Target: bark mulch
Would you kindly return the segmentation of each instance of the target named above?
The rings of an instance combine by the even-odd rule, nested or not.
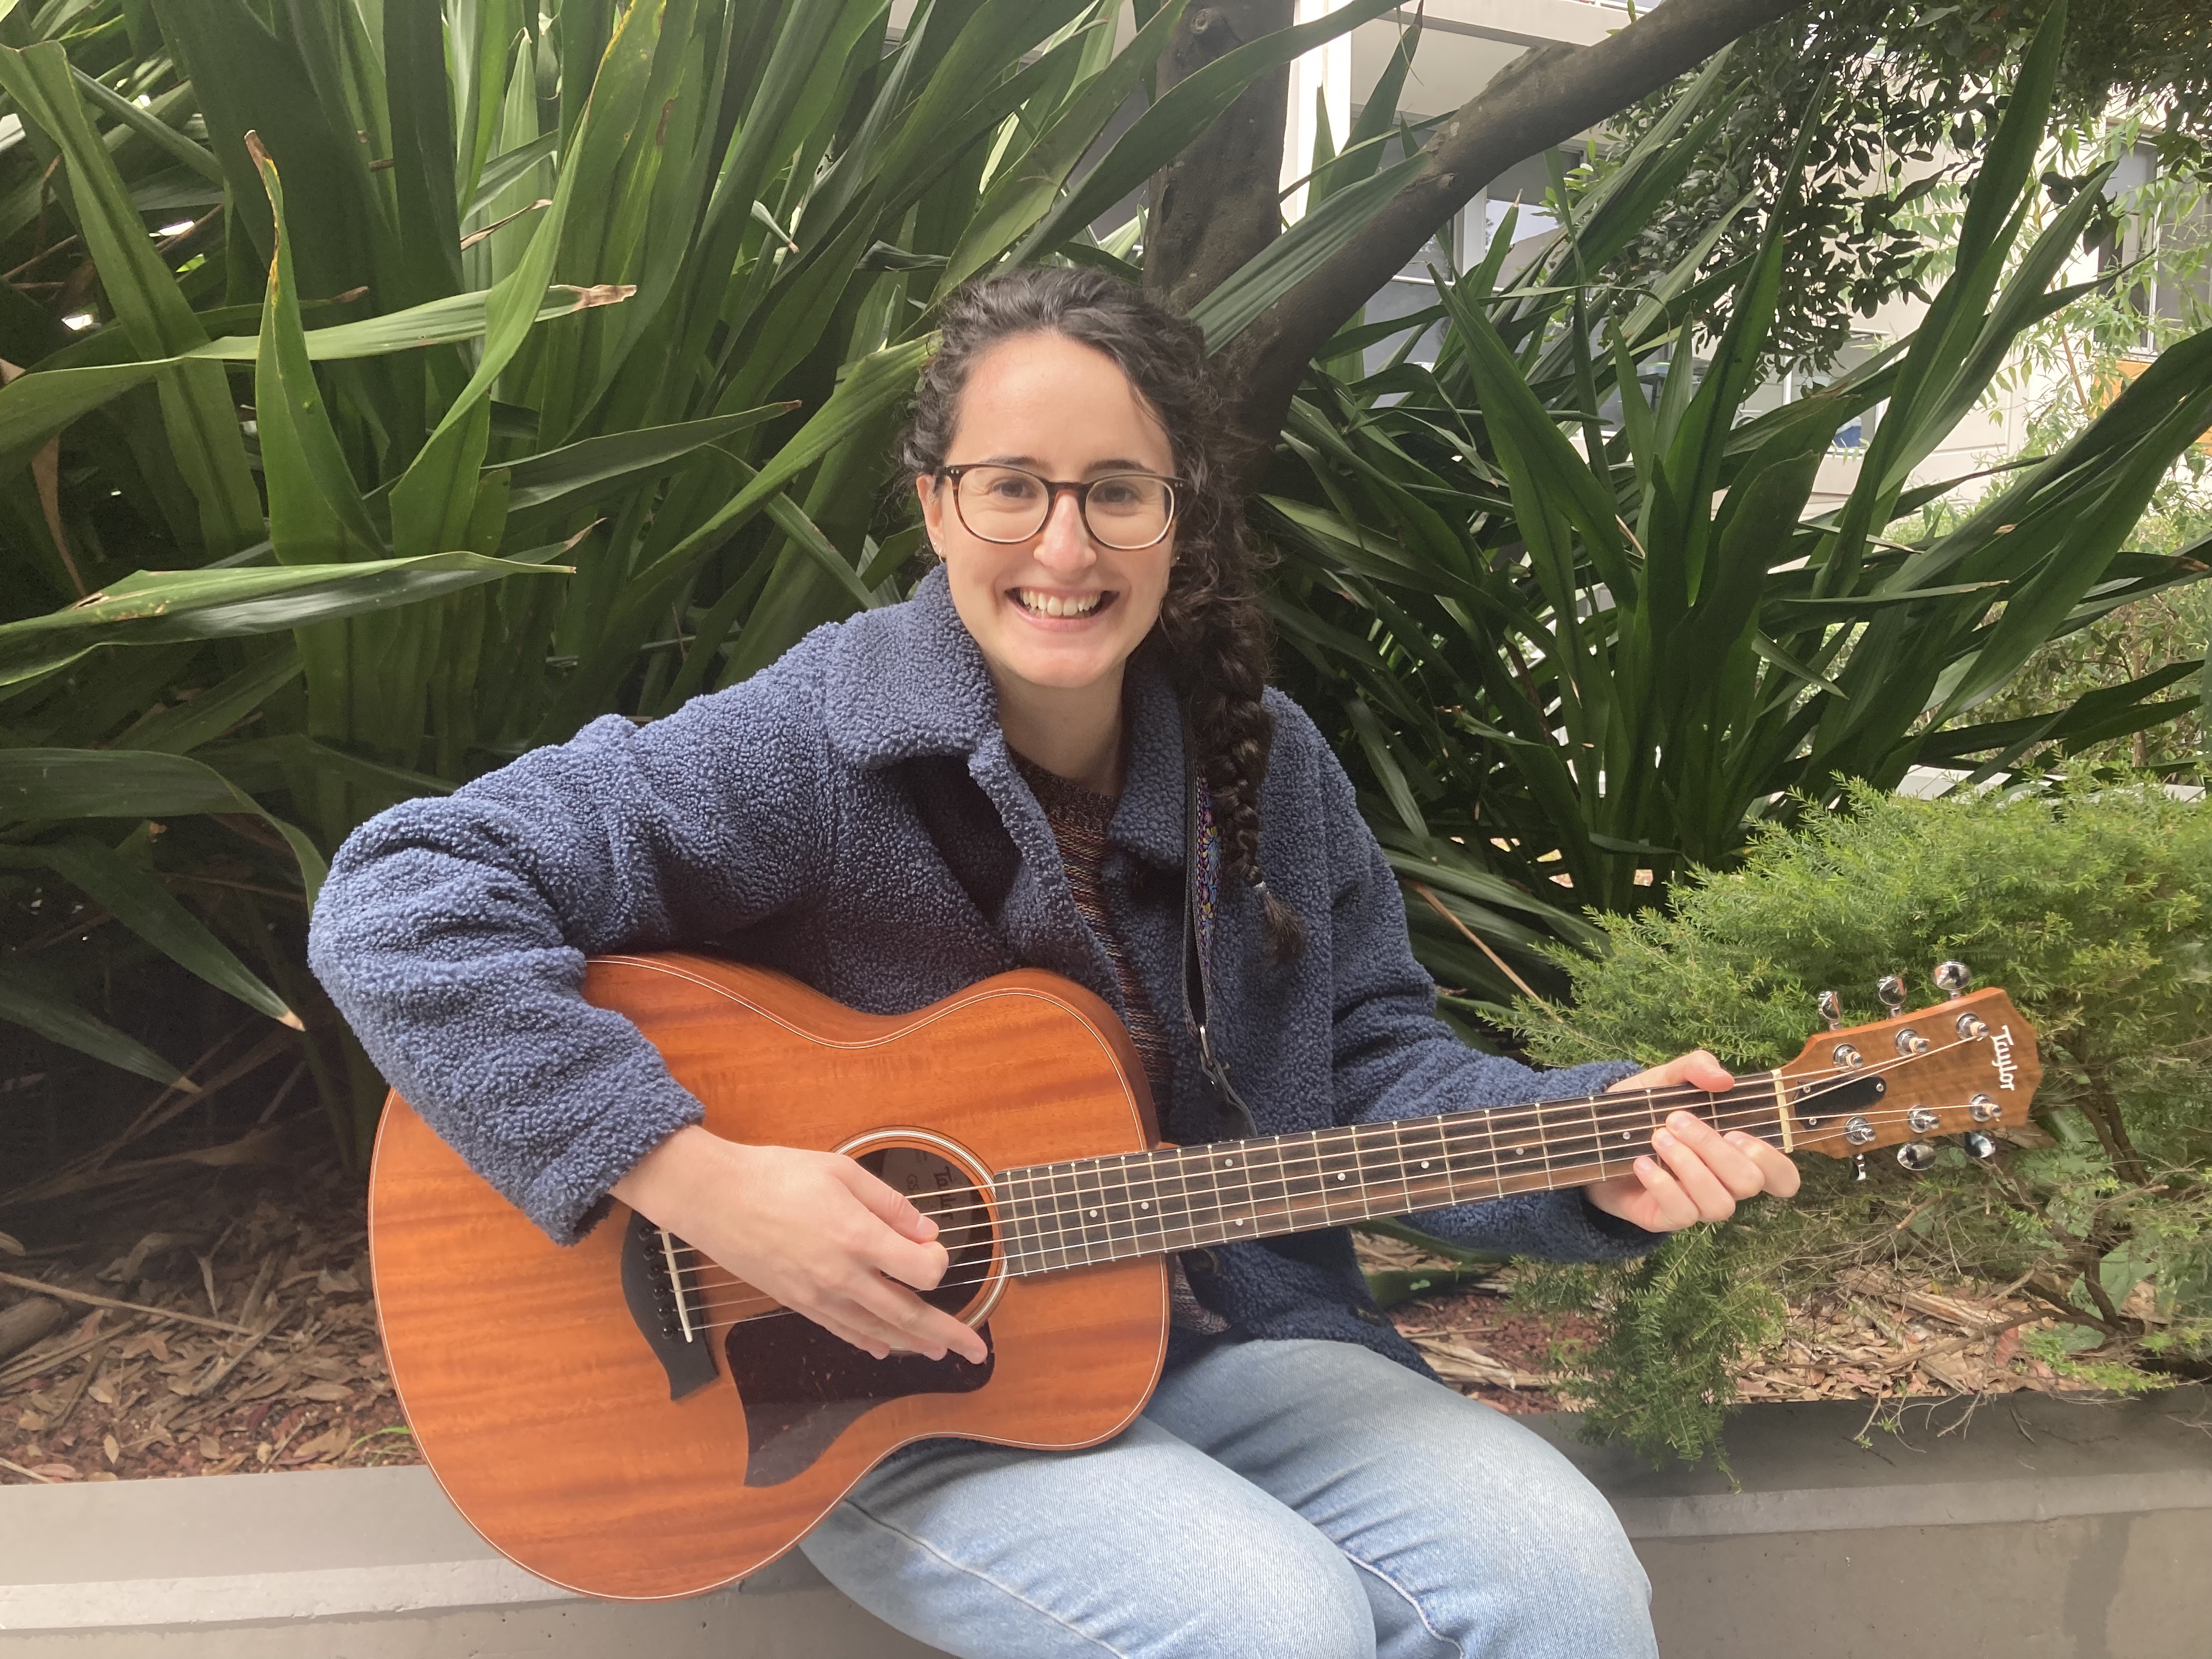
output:
[[[2024,1334],[2049,1325],[2046,1306],[1996,1285],[1943,1285],[1864,1267],[1841,1270],[1829,1286],[1791,1307],[1781,1342],[1744,1360],[1736,1378],[1743,1401],[1848,1400],[1870,1403],[1917,1397],[1981,1397],[2021,1389],[2075,1394],[2096,1390],[2055,1375],[2048,1365],[2020,1350]],[[1512,1270],[1509,1266],[1486,1280],[1402,1303],[1390,1311],[1395,1321],[1445,1382],[1508,1413],[1526,1413],[1574,1409],[1573,1352],[1595,1337],[1596,1327],[1583,1315],[1543,1315],[1517,1308],[1511,1299]],[[1368,1270],[1449,1271],[1450,1265],[1393,1239],[1361,1237],[1359,1252]]]
[[[70,1322],[45,1340],[0,1360],[0,1480],[57,1482],[416,1462],[387,1376],[368,1293],[362,1202],[356,1180],[326,1168],[229,1185],[210,1182],[161,1196],[123,1230],[52,1250],[0,1237],[0,1270],[118,1306],[64,1299]],[[33,1294],[17,1284],[0,1283],[0,1300]]]

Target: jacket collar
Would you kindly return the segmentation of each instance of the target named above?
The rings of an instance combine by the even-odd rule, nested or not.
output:
[[[995,688],[980,650],[956,611],[942,567],[931,570],[905,603],[859,614],[842,626],[831,649],[825,679],[825,714],[830,745],[843,759],[868,770],[922,756],[959,755],[995,799],[1016,775],[1000,726]],[[1153,863],[1172,868],[1184,862],[1185,792],[1182,708],[1155,648],[1148,644],[1133,657],[1127,669],[1125,708],[1129,726],[1127,779],[1109,831],[1113,841]]]

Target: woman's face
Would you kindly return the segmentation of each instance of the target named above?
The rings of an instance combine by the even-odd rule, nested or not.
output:
[[[1174,554],[1174,531],[1150,547],[1122,551],[1103,544],[1089,532],[1073,492],[1056,493],[1042,530],[1016,544],[988,541],[968,530],[956,507],[950,480],[916,480],[929,537],[945,559],[955,608],[981,648],[1004,696],[1027,687],[1064,692],[1097,685],[1118,692],[1121,666],[1146,636],[1158,615]],[[1116,363],[1103,352],[1053,334],[1012,337],[975,360],[962,397],[947,465],[1017,467],[1052,481],[1087,482],[1108,474],[1136,472],[1170,477],[1175,471],[1169,436]]]

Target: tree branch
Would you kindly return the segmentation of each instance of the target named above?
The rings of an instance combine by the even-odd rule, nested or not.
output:
[[[1516,161],[1567,141],[1695,67],[1729,42],[1797,9],[1802,0],[1668,0],[1606,40],[1584,47],[1538,47],[1516,61],[1437,130],[1427,147],[1427,164],[1358,236],[1275,304],[1222,353],[1221,368],[1234,395],[1236,422],[1264,465],[1307,364],[1345,322],[1405,265],[1474,194]]]
[[[1279,234],[1279,191],[1289,72],[1285,64],[1256,79],[1199,139],[1151,179],[1145,239],[1145,283],[1149,295],[1176,312],[1186,312]],[[1160,94],[1236,47],[1293,26],[1295,0],[1215,0],[1185,12],[1158,68]]]

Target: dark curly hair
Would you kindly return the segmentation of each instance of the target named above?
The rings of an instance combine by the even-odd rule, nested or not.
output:
[[[1176,559],[1155,629],[1182,698],[1194,746],[1212,793],[1225,874],[1258,890],[1276,960],[1294,958],[1305,943],[1303,922],[1266,886],[1260,861],[1260,800],[1274,724],[1261,699],[1268,672],[1268,632],[1254,581],[1260,558],[1230,483],[1237,474],[1230,428],[1198,326],[1165,311],[1122,280],[1086,268],[1028,267],[971,282],[950,296],[940,313],[940,346],[923,370],[898,457],[902,469],[916,479],[937,479],[947,461],[963,389],[978,356],[1003,340],[1027,334],[1054,334],[1102,351],[1116,362],[1170,439],[1178,479]]]

